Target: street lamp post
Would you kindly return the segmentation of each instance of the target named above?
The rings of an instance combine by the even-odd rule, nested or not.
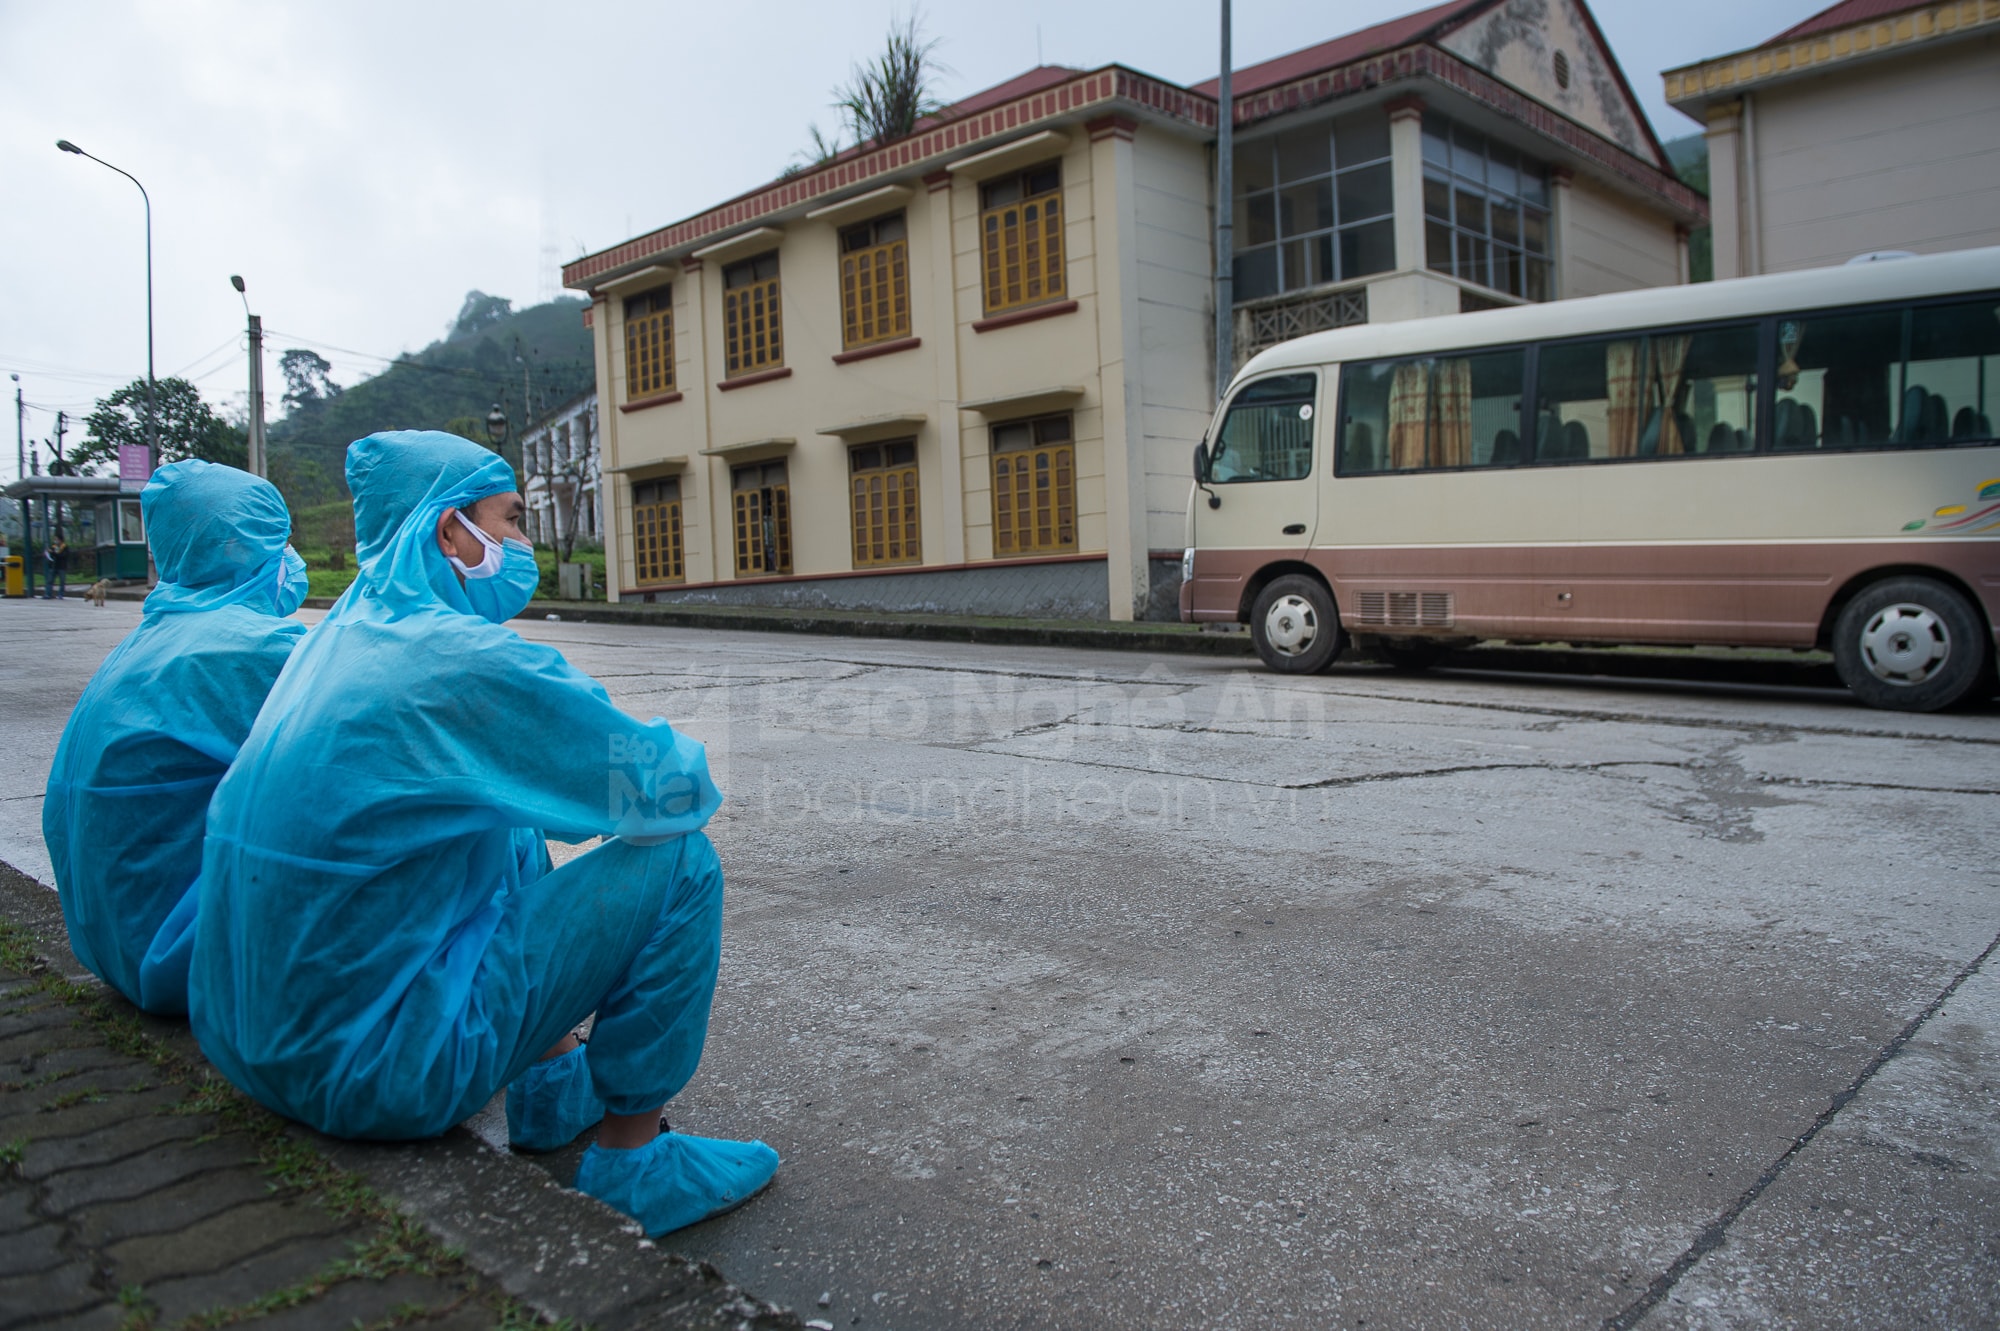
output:
[[[250,312],[247,301],[246,284],[241,275],[231,275],[231,284],[243,300],[248,326],[249,358],[249,424],[247,446],[248,470],[260,477],[268,477],[265,443],[264,398],[262,372],[263,337],[260,317]]]
[[[145,209],[148,355],[147,403],[149,456],[149,471],[159,469],[160,453],[157,422],[154,344],[153,287],[150,210],[150,198],[142,183],[128,172],[89,153],[67,140],[58,140],[56,146],[62,151],[88,158],[127,178],[140,190]]]
[[[510,427],[508,416],[497,401],[493,406],[485,420],[486,431],[494,449],[504,458],[504,447],[508,439]]]

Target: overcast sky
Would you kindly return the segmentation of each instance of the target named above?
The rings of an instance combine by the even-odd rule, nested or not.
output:
[[[153,196],[157,373],[194,376],[211,401],[240,408],[244,395],[243,309],[227,278],[241,272],[270,334],[266,373],[275,417],[279,349],[315,345],[350,383],[438,337],[472,287],[531,304],[558,281],[543,252],[562,262],[689,214],[775,176],[802,147],[810,121],[834,128],[827,90],[880,41],[895,0],[768,0],[727,5],[590,0],[567,4],[345,0],[316,5],[222,0],[139,2],[0,0],[0,369],[21,374],[31,440],[50,434],[58,407],[79,418],[99,396],[145,372],[144,248],[140,194],[122,177],[52,146],[63,137],[138,176]],[[1086,68],[1116,61],[1183,84],[1214,76],[1217,37],[1214,0],[929,2],[924,18],[950,71],[941,82],[947,100],[1007,79],[1042,60]],[[1824,0],[1597,0],[1595,14],[1663,139],[1696,129],[1661,100],[1659,70],[1755,44],[1825,6]],[[1238,67],[1423,7],[1422,0],[1235,0]],[[0,446],[0,475],[14,475],[14,449]]]

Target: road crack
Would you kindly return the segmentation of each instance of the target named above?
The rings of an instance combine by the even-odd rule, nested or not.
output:
[[[1675,1286],[1707,1255],[1726,1243],[1730,1228],[1810,1144],[1842,1112],[2000,946],[1999,934],[1971,961],[1962,967],[1937,996],[1884,1045],[1851,1083],[1833,1097],[1828,1106],[1729,1208],[1708,1223],[1676,1261],[1654,1279],[1638,1298],[1603,1323],[1603,1331],[1629,1331],[1669,1296]]]

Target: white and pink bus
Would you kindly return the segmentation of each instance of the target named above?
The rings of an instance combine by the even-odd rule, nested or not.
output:
[[[1478,640],[1588,644],[1707,644],[1831,650],[1842,680],[1867,704],[1930,711],[1992,688],[2000,577],[2000,247],[1330,331],[1262,352],[1237,375],[1195,459],[1180,604],[1183,621],[1246,622],[1268,666],[1297,674],[1326,668],[1353,637],[1400,665],[1419,669],[1446,647]]]

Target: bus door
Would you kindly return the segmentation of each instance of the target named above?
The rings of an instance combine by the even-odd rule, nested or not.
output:
[[[1195,500],[1192,530],[1194,549],[1192,604],[1199,619],[1235,619],[1245,582],[1261,567],[1279,558],[1302,558],[1314,536],[1318,514],[1314,442],[1318,432],[1320,375],[1312,371],[1288,371],[1253,380],[1238,388],[1198,462],[1201,493]]]

